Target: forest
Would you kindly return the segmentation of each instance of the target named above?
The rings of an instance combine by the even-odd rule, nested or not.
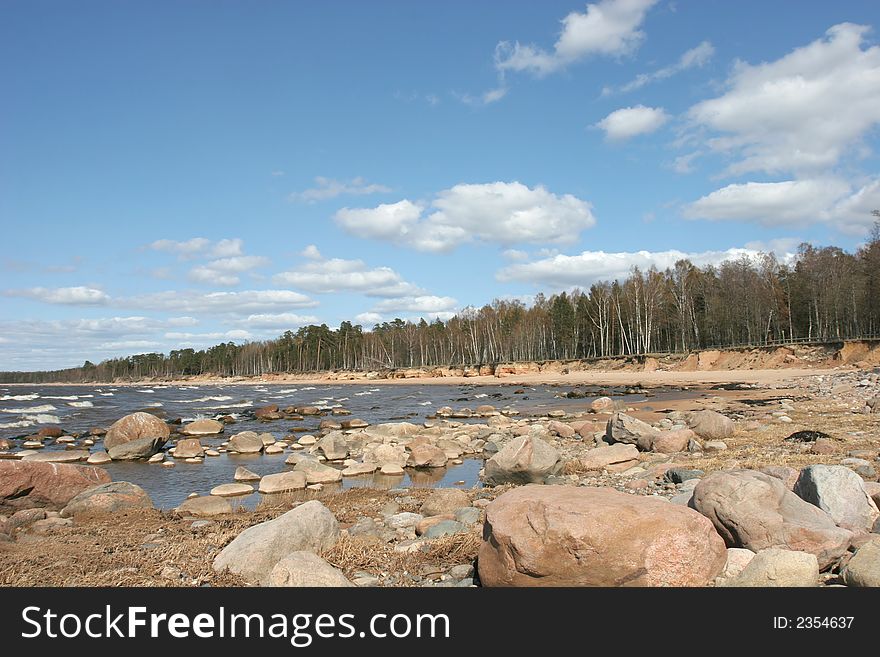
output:
[[[880,220],[864,245],[853,254],[833,246],[818,248],[802,243],[793,262],[781,263],[770,253],[699,268],[685,259],[666,271],[633,269],[626,279],[602,282],[548,296],[539,293],[530,306],[514,300],[497,299],[481,307],[468,307],[447,321],[390,321],[367,328],[344,321],[335,330],[322,323],[286,331],[276,339],[238,344],[226,342],[202,350],[186,349],[134,355],[57,371],[0,373],[0,381],[11,383],[70,382],[101,382],[196,375],[249,376],[276,373],[301,373],[334,370],[375,370],[417,367],[455,366],[685,352],[707,348],[765,344],[799,340],[822,340],[880,336]]]

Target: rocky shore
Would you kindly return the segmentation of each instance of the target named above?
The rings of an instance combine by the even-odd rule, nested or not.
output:
[[[234,425],[207,419],[175,427],[148,413],[135,413],[80,437],[45,430],[25,444],[0,446],[6,453],[0,462],[0,582],[5,585],[538,586],[880,586],[880,482],[880,378],[875,372],[854,369],[819,373],[770,384],[754,383],[705,387],[701,395],[661,405],[602,397],[528,417],[490,406],[435,409],[425,421],[371,425],[341,412],[323,416],[317,433],[278,438],[270,431],[234,432]],[[122,459],[143,463],[141,467],[174,467],[175,462],[198,462],[226,452],[266,452],[287,453],[278,472],[260,477],[242,467],[231,481],[197,493],[173,510],[157,511],[145,490],[131,483],[112,480],[100,464]],[[482,459],[481,485],[470,489],[358,488],[338,492],[333,484],[346,478],[373,476],[400,477],[403,472],[442,468],[468,458]],[[262,407],[254,412],[268,428],[321,412],[313,407]],[[231,499],[258,490],[264,500],[255,511],[234,510]],[[48,451],[37,448],[52,441],[70,449]]]

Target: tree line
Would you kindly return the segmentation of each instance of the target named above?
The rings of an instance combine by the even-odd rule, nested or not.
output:
[[[684,259],[665,271],[632,269],[626,279],[593,283],[590,287],[550,295],[538,294],[530,306],[516,300],[498,299],[479,308],[469,306],[447,321],[394,321],[377,324],[368,330],[345,320],[336,330],[323,323],[286,331],[276,339],[236,344],[228,341],[200,351],[190,348],[118,358],[57,371],[0,373],[0,382],[101,382],[196,375],[237,376],[341,370],[359,371],[417,367],[452,367],[527,361],[581,359],[690,351],[713,347],[757,345],[802,339],[827,340],[880,335],[880,224],[878,220],[866,244],[852,254],[834,246],[818,248],[802,243],[792,263],[781,263],[770,253],[699,267]]]

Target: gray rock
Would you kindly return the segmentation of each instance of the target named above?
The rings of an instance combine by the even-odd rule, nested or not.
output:
[[[176,509],[177,512],[198,517],[203,516],[211,516],[232,513],[233,511],[232,507],[228,501],[221,497],[208,495],[190,498],[181,503]]]
[[[455,520],[466,525],[472,525],[480,522],[482,515],[480,509],[472,507],[464,507],[456,510],[454,513]]]
[[[870,531],[880,512],[866,491],[859,475],[844,466],[812,465],[803,469],[794,487],[794,492],[800,497],[827,512],[837,525],[853,531]]]
[[[420,513],[426,517],[451,513],[460,508],[465,507],[470,505],[470,500],[468,494],[464,491],[459,489],[445,488],[433,490],[426,499],[420,508]]]
[[[734,587],[814,587],[818,585],[819,575],[819,565],[816,556],[810,553],[774,548],[770,548],[758,552],[737,576],[723,582],[721,586]]]
[[[103,484],[86,490],[71,499],[61,512],[62,517],[71,517],[82,514],[106,514],[135,509],[152,508],[153,504],[148,494],[141,487],[129,482],[121,481]]]
[[[728,548],[727,553],[727,561],[720,577],[723,579],[730,579],[739,575],[751,561],[755,555],[753,551],[742,548]]]
[[[474,568],[472,564],[461,564],[450,568],[449,573],[450,577],[456,580],[460,580],[466,578],[472,578],[474,574]]]
[[[700,479],[706,473],[703,471],[698,469],[676,468],[670,468],[665,473],[664,478],[671,483],[680,484],[691,479]]]
[[[414,527],[425,517],[420,514],[408,512],[403,512],[392,515],[386,519],[386,525],[395,529],[402,529]]]
[[[319,451],[321,451],[328,460],[341,460],[347,458],[349,454],[349,449],[343,433],[339,431],[333,431],[319,440],[316,446]]]
[[[267,475],[260,479],[258,491],[265,494],[279,493],[305,489],[307,482],[307,476],[305,472],[293,471]]]
[[[294,467],[294,471],[301,472],[305,475],[308,484],[325,483],[330,483],[342,480],[342,472],[330,466],[324,464],[316,460],[308,459],[302,459]]]
[[[217,573],[227,569],[252,582],[263,582],[278,562],[292,552],[303,550],[318,552],[331,548],[338,540],[339,526],[333,514],[316,499],[301,505],[273,520],[255,525],[245,530],[223,549],[214,560],[213,567]]]
[[[615,412],[608,421],[606,425],[606,441],[610,443],[623,443],[636,445],[641,451],[650,451],[653,439],[661,432],[645,422],[621,412]]]
[[[880,587],[880,537],[874,537],[859,548],[848,562],[842,573],[843,581],[847,586],[860,587]]]
[[[237,467],[233,478],[235,481],[242,482],[258,481],[262,478],[260,475],[253,472],[247,468],[242,466]]]
[[[242,453],[258,453],[262,451],[264,447],[263,441],[258,434],[252,431],[244,431],[233,436],[229,441],[227,447],[231,451]]]
[[[780,548],[813,553],[817,556],[820,569],[824,569],[836,562],[847,550],[853,533],[848,530],[838,527],[827,513],[802,499],[787,489],[781,480],[753,470],[716,471],[703,478],[694,490],[693,507],[709,519],[729,547],[744,547],[756,552],[769,548]]]
[[[721,414],[711,410],[703,410],[690,413],[687,418],[688,426],[701,438],[711,440],[720,440],[732,436],[735,431],[735,425],[733,421],[727,417]]]
[[[294,551],[275,563],[264,584],[271,587],[354,587],[355,585],[346,578],[341,570],[334,567],[313,552],[305,551]]]
[[[152,438],[148,437],[131,440],[131,441],[120,443],[108,448],[107,452],[110,458],[115,461],[126,460],[134,460],[148,458],[159,451],[165,440],[160,438]]]
[[[423,538],[432,539],[438,538],[442,536],[451,535],[469,531],[468,530],[467,526],[455,520],[443,520],[431,526],[422,536]]]
[[[593,448],[584,453],[580,460],[581,466],[587,469],[601,469],[611,465],[623,463],[631,461],[636,462],[639,454],[638,449],[635,445],[621,443],[612,445]]]
[[[561,469],[561,460],[559,452],[553,447],[541,439],[531,436],[521,436],[510,441],[496,454],[485,463],[485,482],[490,485],[498,485],[506,483],[522,484],[543,482],[548,475],[555,474]]]

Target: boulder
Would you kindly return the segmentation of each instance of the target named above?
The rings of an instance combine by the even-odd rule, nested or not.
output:
[[[0,460],[0,507],[22,508],[43,507],[58,508],[65,505],[78,494],[99,484],[111,482],[111,477],[104,469],[93,466],[30,462],[14,460]]]
[[[272,587],[351,587],[355,586],[344,575],[342,571],[334,567],[313,552],[305,551],[296,551],[289,554],[276,563],[267,577],[265,585]]]
[[[63,436],[64,434],[63,430],[59,427],[55,426],[46,426],[48,427],[43,427],[38,430],[37,435],[43,438],[57,438]]]
[[[148,494],[141,487],[129,482],[121,481],[102,484],[86,490],[74,497],[61,511],[61,516],[65,518],[83,514],[107,514],[134,509],[153,508],[152,502]]]
[[[100,450],[93,453],[88,457],[87,462],[88,464],[97,465],[101,465],[112,462],[112,460],[107,452],[102,450]]]
[[[355,463],[342,470],[342,475],[346,477],[366,475],[375,472],[378,468],[377,464],[373,463]]]
[[[880,587],[880,537],[874,537],[859,547],[842,572],[843,581],[847,586],[860,587]]]
[[[688,425],[700,438],[707,439],[722,439],[727,438],[733,435],[735,431],[735,424],[731,419],[715,411],[709,410],[702,410],[690,413],[687,419]]]
[[[369,423],[361,419],[355,418],[344,420],[341,423],[341,428],[345,430],[349,430],[368,427]]]
[[[307,482],[306,474],[300,471],[295,470],[274,474],[267,475],[260,479],[258,491],[261,493],[268,494],[286,492],[305,489]]]
[[[816,556],[811,553],[774,548],[768,548],[757,553],[738,575],[722,582],[721,586],[734,587],[814,587],[818,585],[819,575],[819,565]]]
[[[342,460],[348,457],[349,451],[344,435],[339,431],[334,431],[321,438],[317,443],[317,449],[329,460]]]
[[[157,441],[160,447],[167,440],[170,434],[170,429],[166,423],[151,413],[143,412],[136,412],[125,416],[113,424],[108,430],[104,437],[104,447],[109,453],[113,447],[119,446],[132,441],[144,439],[153,439]]]
[[[469,532],[468,527],[464,524],[453,519],[444,519],[436,523],[433,523],[420,534],[424,539],[435,539],[444,536]]]
[[[111,459],[116,461],[123,460],[136,460],[150,457],[158,452],[161,447],[165,442],[165,439],[144,437],[122,443],[118,443],[107,449],[108,454]]]
[[[573,438],[576,434],[576,432],[572,426],[568,424],[554,420],[548,423],[548,430],[555,433],[562,438]]]
[[[498,485],[508,483],[522,484],[531,483],[542,483],[547,476],[559,473],[562,465],[559,452],[545,441],[532,435],[513,438],[498,452],[485,462],[485,482],[490,485]]]
[[[864,488],[867,493],[878,507],[880,509],[880,483],[876,482],[863,482]]]
[[[812,553],[817,556],[819,567],[824,569],[836,562],[847,550],[852,534],[849,530],[838,527],[827,513],[800,498],[785,487],[781,480],[753,470],[716,471],[702,479],[694,490],[693,507],[712,521],[716,529],[729,547],[744,547],[756,552],[773,547]]]
[[[792,490],[800,474],[800,471],[794,468],[786,466],[765,466],[760,469],[760,472],[771,476],[780,479],[784,484],[787,489]]]
[[[396,465],[402,467],[407,464],[408,454],[403,446],[397,445],[382,444],[368,450],[364,453],[364,462],[376,463],[380,468],[387,464]]]
[[[720,576],[721,579],[730,579],[735,577],[741,573],[754,557],[755,553],[750,550],[742,548],[728,548],[727,553],[727,560],[724,568]]]
[[[224,423],[211,419],[200,419],[186,425],[179,430],[181,434],[192,436],[215,435],[224,432]]]
[[[447,460],[447,456],[443,450],[433,445],[423,443],[412,446],[408,459],[406,464],[411,467],[422,468],[426,468],[445,467]]]
[[[89,452],[86,450],[65,450],[63,451],[55,451],[33,452],[26,453],[21,460],[28,461],[54,463],[72,463],[89,459]]]
[[[487,506],[482,545],[478,557],[478,571],[483,586],[704,586],[710,583],[723,569],[727,557],[725,545],[708,520],[693,510],[654,498],[632,495],[605,488],[546,486],[524,486],[503,494]]]
[[[335,468],[325,465],[314,459],[302,459],[294,466],[294,471],[304,473],[308,484],[319,484],[336,482],[342,480],[342,472]]]
[[[329,549],[335,544],[339,536],[339,526],[333,514],[317,500],[311,500],[272,520],[255,525],[243,531],[216,556],[212,567],[217,573],[228,569],[250,582],[263,583],[279,561],[294,552],[303,550],[319,552]]]
[[[242,466],[237,467],[233,477],[236,482],[259,481],[261,478],[261,476]]]
[[[242,483],[229,483],[216,486],[210,490],[210,494],[213,496],[227,497],[245,495],[251,494],[253,491],[253,486]]]
[[[266,406],[257,408],[254,411],[255,418],[265,421],[281,419],[282,415],[279,411],[277,404],[271,404]]]
[[[670,430],[662,431],[653,437],[650,446],[651,451],[668,454],[687,451],[691,440],[695,439],[695,433],[689,429],[672,429]]]
[[[874,502],[865,490],[861,477],[845,466],[812,465],[803,469],[794,487],[794,492],[800,497],[827,512],[837,525],[856,532],[862,531],[869,532],[880,513]]]
[[[608,397],[599,397],[590,403],[590,409],[592,413],[611,412],[614,408],[614,401]]]
[[[470,500],[468,494],[464,491],[459,489],[445,488],[440,488],[432,491],[425,500],[420,508],[420,513],[427,517],[454,513],[458,508],[470,506]]]
[[[615,412],[608,421],[606,427],[606,440],[610,443],[622,443],[636,445],[641,451],[649,451],[654,438],[661,432],[645,422],[621,412]]]
[[[205,517],[233,513],[232,507],[228,501],[221,497],[212,495],[189,498],[179,505],[175,510],[180,513],[200,517]]]
[[[173,456],[176,458],[188,458],[203,457],[205,453],[204,449],[197,438],[179,440],[176,444]]]
[[[580,458],[580,465],[586,469],[601,469],[611,465],[626,463],[636,464],[639,452],[635,445],[622,443],[618,443],[613,445],[603,447],[599,447],[589,450]]]
[[[259,435],[252,431],[245,431],[232,436],[229,442],[226,449],[239,453],[258,453],[262,451],[264,447],[263,442]]]

